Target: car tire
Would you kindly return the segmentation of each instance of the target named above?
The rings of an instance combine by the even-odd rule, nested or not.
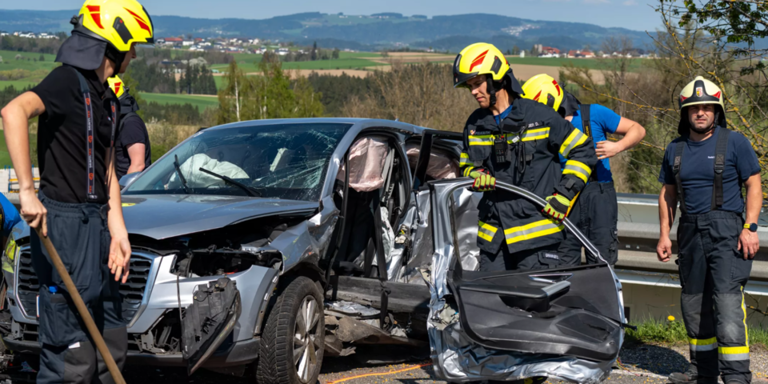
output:
[[[325,332],[322,289],[313,280],[302,276],[290,282],[278,296],[268,315],[262,334],[256,372],[257,384],[315,384],[319,375],[324,353],[324,338]]]

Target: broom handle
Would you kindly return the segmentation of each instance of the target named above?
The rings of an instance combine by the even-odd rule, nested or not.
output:
[[[78,291],[55,248],[49,238],[44,236],[36,229],[37,233],[49,255],[52,262],[64,282],[66,288],[84,322],[89,333],[108,368],[111,375],[117,384],[124,384],[126,383],[102,336],[97,327]]]

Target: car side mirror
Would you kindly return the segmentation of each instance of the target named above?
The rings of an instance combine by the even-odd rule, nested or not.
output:
[[[134,181],[141,173],[142,172],[136,172],[134,173],[128,174],[123,176],[119,181],[119,185],[121,189],[123,189],[128,185]]]

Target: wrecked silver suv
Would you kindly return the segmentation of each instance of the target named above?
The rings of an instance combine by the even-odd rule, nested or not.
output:
[[[370,344],[380,351],[407,350],[388,362],[421,350],[433,358],[438,375],[451,381],[508,380],[544,375],[585,383],[605,379],[624,339],[620,285],[609,265],[535,271],[486,273],[476,272],[478,252],[476,243],[479,194],[468,191],[469,179],[458,178],[461,136],[393,121],[362,119],[295,119],[243,122],[204,129],[183,142],[142,173],[123,178],[123,210],[133,249],[129,281],[121,286],[123,313],[129,332],[129,363],[186,366],[190,374],[200,367],[236,375],[252,374],[260,384],[316,382],[324,356],[347,356]],[[30,261],[28,227],[17,226],[2,258],[4,281],[0,328],[6,348],[21,354],[39,354],[35,302],[39,287]],[[507,189],[543,206],[541,199],[518,188],[500,183],[499,188]],[[583,238],[589,252],[597,252]]]

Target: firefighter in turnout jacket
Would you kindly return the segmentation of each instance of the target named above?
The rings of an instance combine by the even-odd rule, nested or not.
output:
[[[751,380],[746,308],[744,302],[744,288],[750,276],[752,261],[759,248],[757,222],[763,201],[760,176],[761,167],[750,142],[743,134],[727,129],[722,90],[710,81],[698,76],[682,90],[679,100],[681,115],[678,131],[680,136],[667,146],[659,178],[662,188],[659,199],[660,236],[656,254],[661,262],[668,262],[672,251],[672,243],[669,235],[679,201],[681,213],[677,233],[678,254],[677,261],[681,285],[681,308],[689,340],[691,364],[686,372],[670,374],[670,381],[677,384],[699,383],[716,384],[719,375],[725,384],[749,384]],[[743,185],[747,192],[746,205],[742,194]]]
[[[574,197],[585,185],[597,160],[591,139],[575,128],[555,112],[564,95],[561,88],[554,84],[549,92],[541,96],[549,101],[545,104],[521,98],[523,91],[502,53],[491,44],[478,43],[466,47],[457,57],[454,64],[454,86],[468,87],[480,106],[469,118],[464,129],[464,142],[460,164],[463,176],[475,178],[474,190],[485,192],[479,206],[478,245],[480,249],[480,270],[543,269],[555,267],[561,264],[557,249],[564,236],[562,222]],[[543,211],[524,199],[507,191],[495,190],[496,179],[526,189],[549,201]],[[562,172],[559,160],[560,153],[568,160]]]

